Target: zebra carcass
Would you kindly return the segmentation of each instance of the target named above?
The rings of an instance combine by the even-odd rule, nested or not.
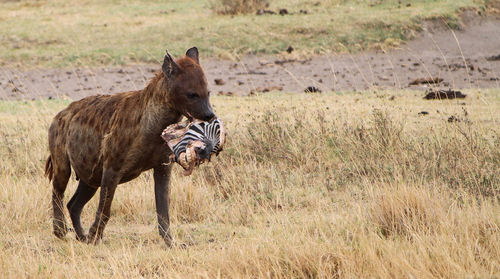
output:
[[[210,160],[213,153],[217,156],[222,149],[225,142],[226,133],[224,128],[223,123],[220,119],[216,119],[209,122],[196,121],[190,122],[183,122],[170,125],[163,131],[161,136],[166,142],[173,153],[170,156],[170,161],[180,164],[184,169],[183,175],[190,175],[195,167],[205,162]]]

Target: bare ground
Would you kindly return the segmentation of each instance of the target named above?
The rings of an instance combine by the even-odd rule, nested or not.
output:
[[[492,16],[479,17],[469,12],[462,17],[462,28],[458,31],[452,31],[441,23],[429,21],[425,23],[424,30],[419,38],[388,52],[380,51],[372,51],[354,54],[326,55],[303,59],[293,53],[273,57],[267,56],[248,56],[237,62],[224,60],[206,60],[202,62],[207,74],[211,91],[216,94],[239,95],[270,91],[302,92],[310,85],[324,91],[351,91],[371,89],[424,89],[429,86],[458,89],[467,88],[500,88],[500,18]],[[160,64],[119,67],[23,70],[17,67],[0,67],[0,99],[26,99],[66,97],[76,99],[95,94],[109,94],[124,91],[141,89],[159,68]],[[418,79],[443,80],[438,84],[424,84],[409,85]]]

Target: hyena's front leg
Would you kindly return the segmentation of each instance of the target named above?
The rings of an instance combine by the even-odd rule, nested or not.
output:
[[[172,243],[172,239],[170,231],[169,212],[169,186],[171,170],[171,165],[165,166],[164,165],[154,168],[155,197],[158,222],[159,233],[162,237],[169,248]]]

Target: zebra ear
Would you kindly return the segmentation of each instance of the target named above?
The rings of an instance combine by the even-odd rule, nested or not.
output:
[[[164,61],[162,67],[162,71],[165,76],[167,79],[171,79],[177,75],[179,71],[180,68],[179,67],[172,57],[168,51],[169,50],[166,50],[166,54],[164,58]]]

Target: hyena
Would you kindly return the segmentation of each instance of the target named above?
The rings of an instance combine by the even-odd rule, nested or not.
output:
[[[194,118],[209,121],[215,117],[210,103],[206,77],[199,63],[199,54],[197,48],[193,47],[187,51],[185,56],[175,61],[167,51],[161,69],[143,90],[119,93],[112,95],[101,95],[91,96],[74,102],[55,116],[49,130],[48,140],[50,153],[45,166],[45,173],[53,184],[52,202],[53,212],[53,233],[60,238],[64,237],[68,230],[63,212],[63,199],[72,167],[79,182],[77,189],[67,205],[77,240],[95,243],[102,238],[103,231],[110,216],[110,208],[117,185],[131,180],[139,176],[142,172],[153,169],[156,208],[159,232],[169,247],[172,240],[169,227],[169,180],[171,172],[171,165],[167,165],[171,152],[160,136],[165,127],[179,121],[183,115],[190,119]],[[86,236],[82,227],[80,218],[83,207],[94,195],[100,186],[99,204],[94,222]]]

